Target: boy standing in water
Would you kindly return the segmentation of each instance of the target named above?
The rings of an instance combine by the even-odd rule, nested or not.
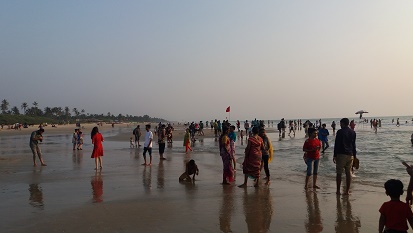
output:
[[[407,221],[408,220],[411,227],[413,227],[413,213],[408,204],[400,201],[400,197],[403,193],[403,183],[399,180],[391,179],[386,182],[384,186],[386,191],[386,195],[390,196],[391,200],[384,203],[379,210],[381,214],[379,221],[379,233],[383,232],[384,228],[386,228],[384,232],[392,233],[393,232],[407,232],[408,228]]]
[[[148,165],[152,165],[152,149],[153,133],[150,131],[151,125],[146,125],[146,130],[144,146],[143,154],[144,160],[145,163],[141,164],[146,166]],[[146,156],[146,152],[148,152],[150,157],[150,162],[151,163],[147,164]]]

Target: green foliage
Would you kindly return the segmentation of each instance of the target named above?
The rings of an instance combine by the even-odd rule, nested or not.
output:
[[[25,102],[21,104],[21,108],[24,114],[20,114],[19,109],[15,105],[10,112],[9,107],[9,103],[5,98],[1,102],[0,124],[13,124],[17,123],[38,124],[42,123],[61,124],[74,123],[78,121],[82,123],[103,121],[108,123],[113,122],[165,122],[166,120],[159,118],[154,118],[147,115],[141,116],[134,116],[126,114],[126,116],[120,114],[116,116],[109,112],[106,114],[86,114],[83,108],[80,112],[77,108],[73,108],[73,116],[70,112],[70,108],[67,106],[63,107],[45,107],[44,110],[40,109],[37,102],[33,102],[33,107],[29,108],[27,103]]]
[[[103,121],[108,123],[116,121],[123,122],[166,122],[166,120],[159,118],[152,118],[147,115],[141,116],[129,116],[127,117],[120,114],[116,117],[110,117],[102,115],[92,115],[88,116],[84,115],[80,115],[78,119],[75,116],[71,117],[67,120],[66,120],[65,116],[60,117],[40,116],[20,115],[4,114],[0,114],[0,124],[13,124],[17,123],[38,124],[43,123],[56,124],[75,123],[77,119],[82,123]]]
[[[59,123],[58,120],[55,120],[50,118],[44,117],[40,117],[38,116],[36,117],[24,115],[16,115],[4,114],[0,114],[0,124],[6,124],[4,125],[19,123],[35,124],[46,123],[44,122],[51,123]]]

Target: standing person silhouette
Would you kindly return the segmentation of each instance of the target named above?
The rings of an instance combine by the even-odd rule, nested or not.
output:
[[[152,148],[153,134],[150,130],[151,126],[152,125],[148,124],[145,126],[146,132],[145,137],[144,148],[143,152],[144,162],[142,165],[148,166],[147,165],[151,166],[152,164]],[[146,156],[146,152],[148,152],[150,159],[149,165],[147,162],[146,157]]]
[[[340,125],[341,129],[337,131],[335,142],[333,162],[336,164],[336,181],[337,189],[336,194],[340,195],[340,188],[342,179],[341,178],[343,170],[345,168],[346,180],[346,184],[345,195],[350,195],[351,175],[351,169],[353,160],[356,156],[356,143],[355,145],[356,137],[356,132],[349,128],[349,118],[342,118],[340,121]]]
[[[42,142],[43,138],[42,134],[44,131],[44,129],[43,128],[39,128],[41,129],[32,132],[30,138],[30,143],[29,143],[31,150],[33,154],[33,162],[34,166],[37,166],[36,160],[36,156],[38,157],[41,163],[41,166],[47,166],[44,162],[42,156],[41,150],[39,144],[39,142]]]
[[[245,149],[245,155],[243,164],[244,182],[243,184],[237,187],[244,188],[247,186],[248,177],[254,178],[255,182],[254,186],[259,187],[259,181],[261,168],[262,156],[262,151],[264,148],[263,139],[258,135],[259,131],[258,127],[252,127],[252,135],[248,139],[248,143]]]
[[[94,146],[93,151],[91,157],[95,159],[95,170],[98,170],[98,163],[101,170],[103,167],[103,163],[102,159],[103,153],[103,149],[102,142],[104,141],[103,137],[99,132],[98,127],[94,127],[91,132],[91,135],[92,143]]]

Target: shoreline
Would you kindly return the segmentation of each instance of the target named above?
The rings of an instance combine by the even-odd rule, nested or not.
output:
[[[69,125],[66,129],[46,130],[44,143],[42,147],[48,167],[32,167],[30,149],[26,147],[29,135],[0,135],[3,143],[15,142],[16,146],[12,146],[8,149],[2,148],[2,158],[9,153],[6,157],[14,161],[0,160],[1,188],[0,198],[7,201],[0,205],[1,209],[13,209],[12,213],[0,213],[1,222],[6,232],[134,232],[138,229],[143,232],[169,232],[173,231],[186,232],[280,232],[371,232],[377,229],[378,221],[378,209],[383,201],[388,201],[382,187],[367,186],[358,182],[352,184],[352,196],[335,196],[335,182],[328,176],[319,176],[319,184],[322,189],[315,192],[311,189],[305,193],[303,186],[305,173],[289,171],[282,160],[276,158],[270,165],[272,178],[270,186],[262,185],[258,188],[254,188],[250,179],[246,189],[236,187],[242,182],[242,170],[236,170],[237,179],[233,185],[221,186],[222,164],[212,130],[205,130],[206,135],[195,144],[193,153],[185,154],[181,143],[183,136],[176,132],[173,147],[165,149],[166,161],[160,161],[157,149],[153,151],[154,162],[152,166],[141,166],[143,148],[129,148],[129,138],[135,125],[126,125],[102,127],[105,139],[104,146],[104,169],[100,173],[93,170],[94,160],[90,158],[92,147],[88,138],[83,151],[71,151],[70,136],[75,127]],[[195,159],[200,169],[200,174],[195,183],[178,183],[178,178],[185,168],[185,163],[190,159]],[[237,141],[237,163],[241,163],[244,145]],[[89,133],[91,126],[85,126],[85,133]],[[185,128],[174,126],[177,132]],[[304,132],[297,133],[300,138]],[[275,128],[270,128],[271,132],[275,132]],[[17,146],[23,144],[23,149]]]

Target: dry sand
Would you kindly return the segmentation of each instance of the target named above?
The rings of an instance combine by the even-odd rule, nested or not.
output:
[[[252,187],[252,181],[246,189],[239,188],[235,185],[225,186],[220,185],[222,164],[215,141],[210,130],[206,130],[207,136],[199,137],[192,153],[186,155],[182,146],[183,131],[184,127],[175,126],[175,140],[172,147],[166,148],[167,161],[160,161],[156,145],[154,145],[154,161],[152,166],[142,166],[142,148],[133,149],[129,148],[129,141],[134,125],[105,125],[100,129],[105,138],[104,147],[105,151],[103,171],[94,172],[94,163],[90,156],[92,148],[88,134],[94,125],[84,125],[85,139],[84,151],[72,151],[70,141],[74,126],[47,127],[42,148],[47,167],[32,167],[31,154],[28,145],[29,133],[37,128],[22,129],[22,131],[6,130],[0,131],[0,194],[1,202],[0,225],[3,232],[347,232],[376,232],[378,223],[378,208],[387,199],[382,189],[377,189],[359,184],[353,188],[353,194],[348,197],[335,195],[335,182],[319,176],[319,183],[322,189],[316,192],[303,190],[304,173],[287,175],[288,169],[275,161],[270,166],[273,181],[269,187],[263,185],[259,188]],[[195,184],[178,182],[178,177],[184,170],[185,162],[194,158],[200,168],[200,173]],[[242,171],[237,170],[237,184],[242,183]],[[237,147],[240,155],[245,146],[237,140]],[[238,162],[243,161],[239,154]]]

